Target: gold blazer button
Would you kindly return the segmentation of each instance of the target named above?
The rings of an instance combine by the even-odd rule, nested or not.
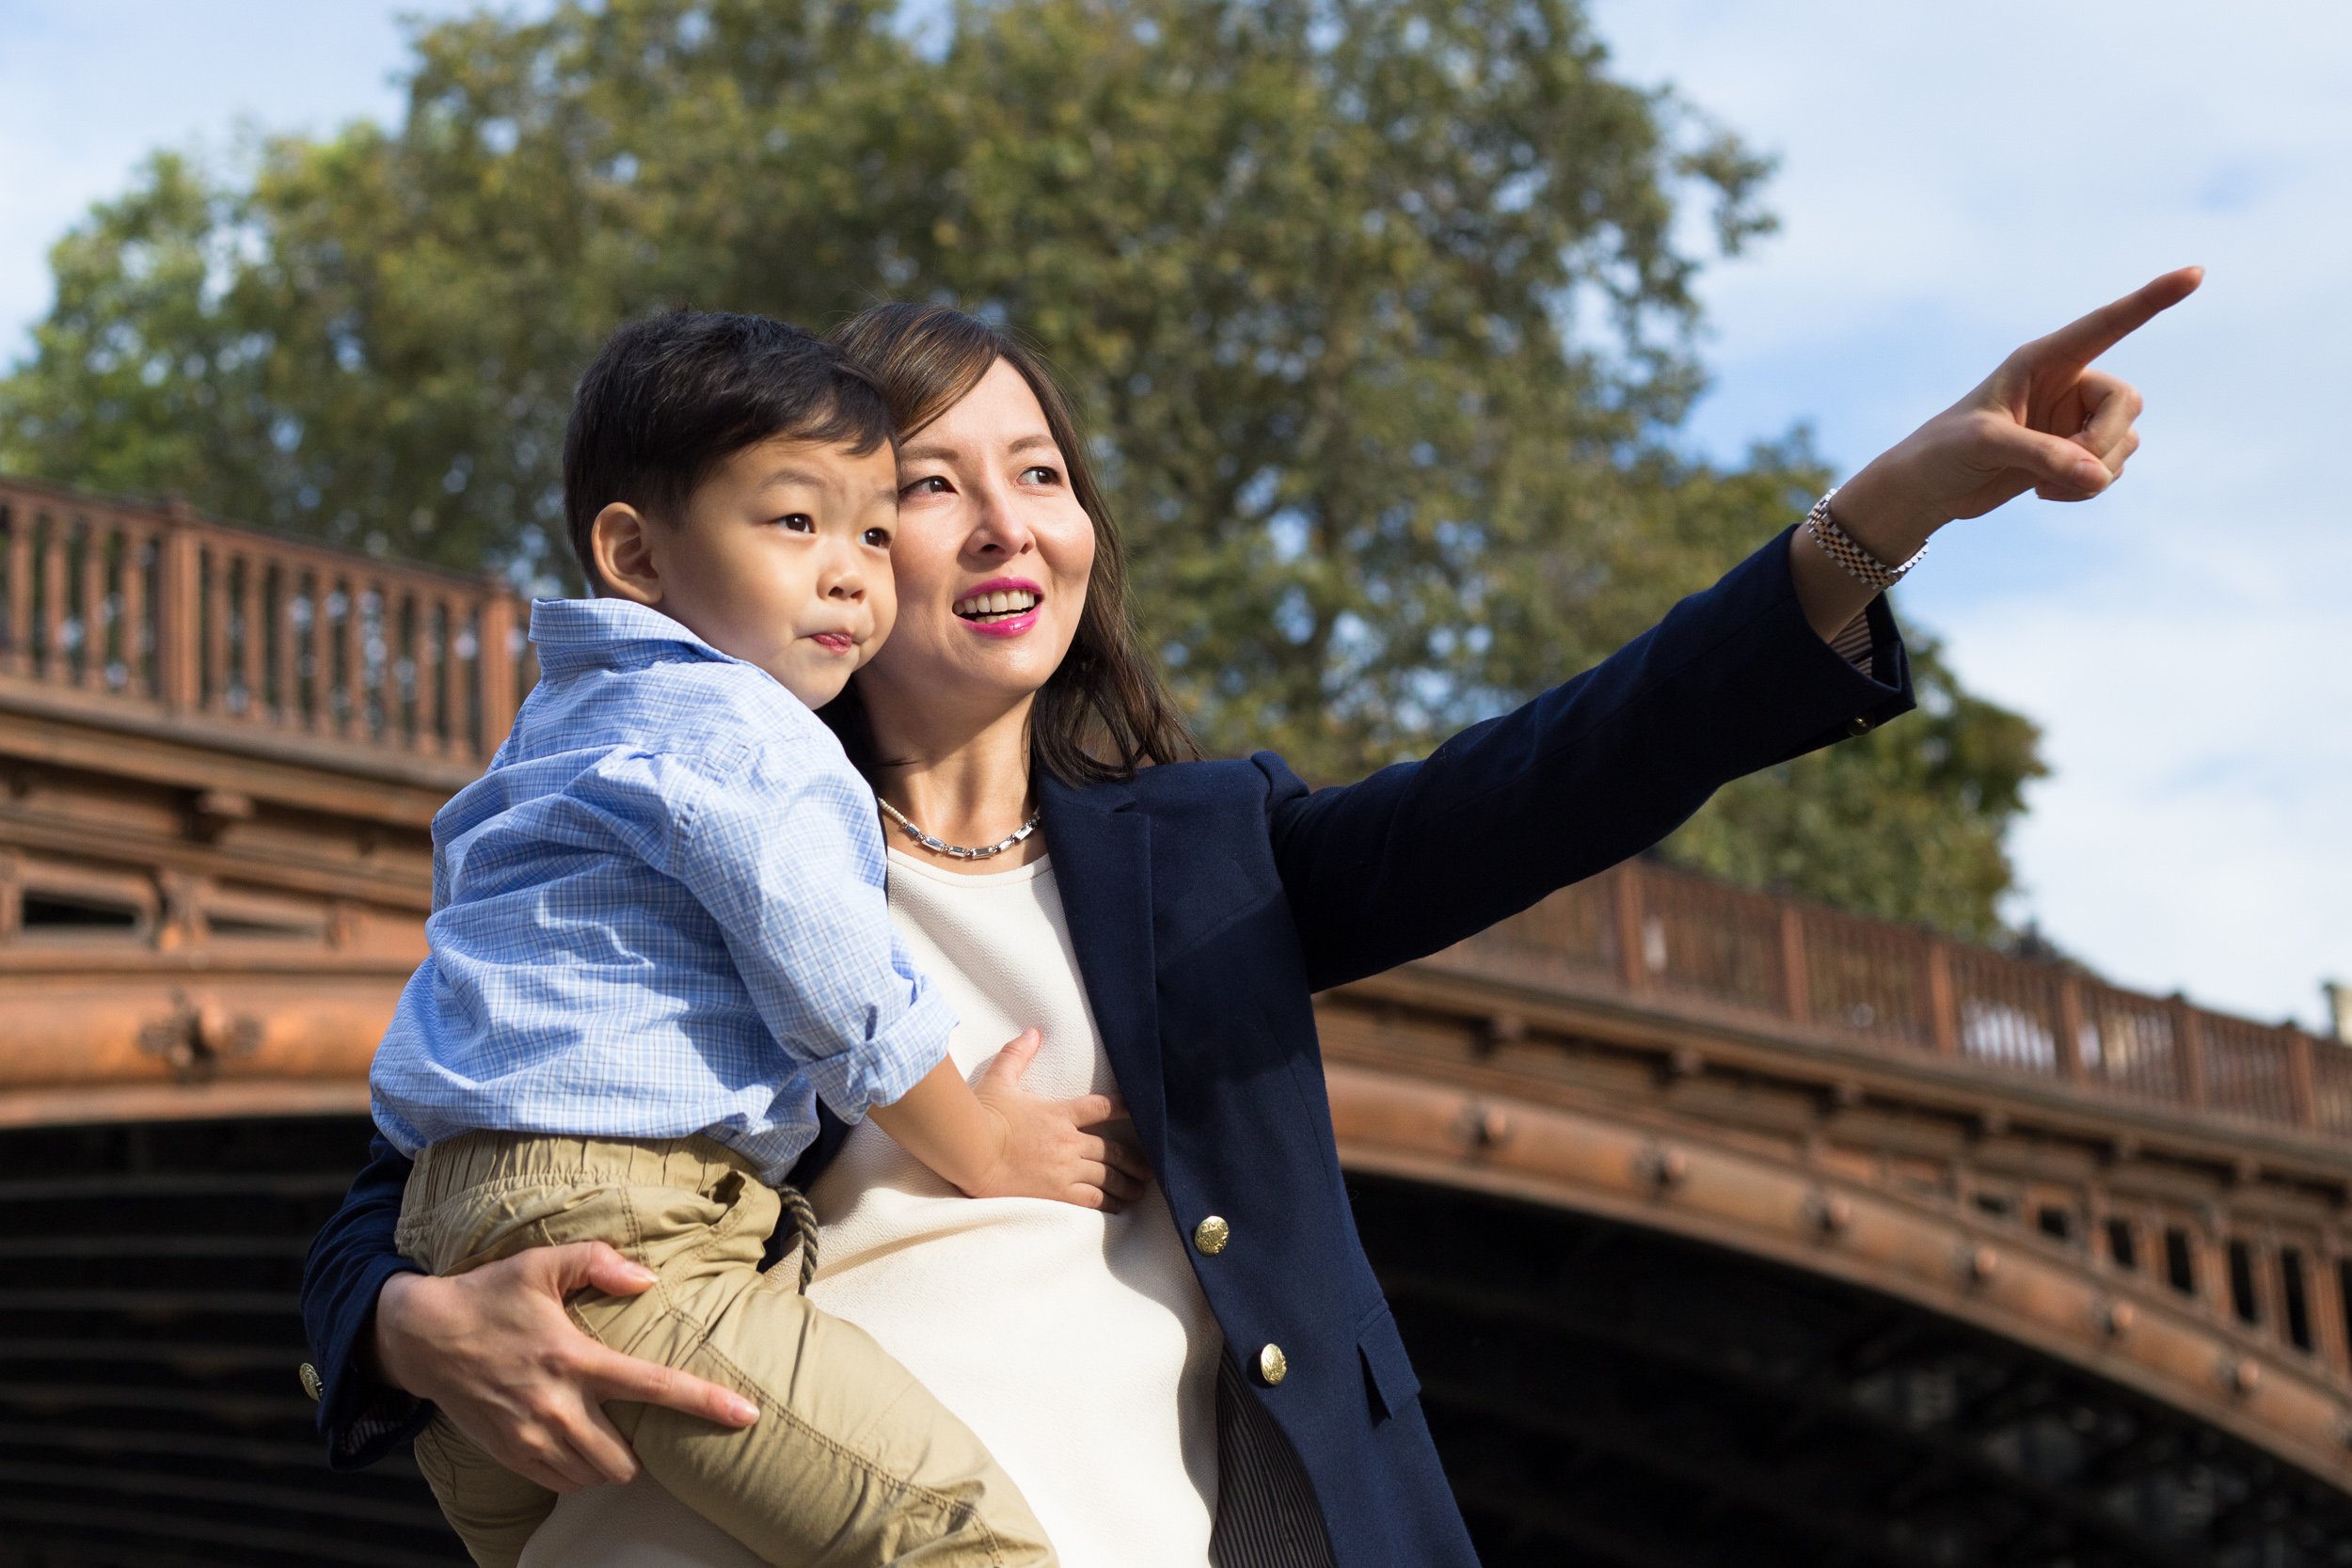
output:
[[[1230,1241],[1231,1227],[1223,1217],[1212,1214],[1202,1219],[1196,1227],[1193,1233],[1193,1242],[1198,1251],[1206,1256],[1216,1256],[1225,1250]]]
[[[1278,1344],[1268,1343],[1263,1347],[1258,1355],[1258,1369],[1264,1383],[1270,1386],[1279,1385],[1287,1375],[1288,1367],[1285,1354]]]
[[[320,1402],[323,1397],[323,1383],[315,1367],[307,1361],[299,1365],[298,1378],[305,1392],[313,1402]]]

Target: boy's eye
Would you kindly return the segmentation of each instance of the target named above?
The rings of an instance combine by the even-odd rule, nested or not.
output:
[[[789,531],[803,532],[814,532],[816,527],[813,517],[805,514],[789,514],[775,519],[778,526]]]
[[[887,549],[891,543],[893,535],[890,530],[879,526],[865,531],[864,541],[869,546]]]

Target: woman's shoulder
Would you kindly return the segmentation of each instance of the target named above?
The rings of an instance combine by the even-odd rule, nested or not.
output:
[[[1143,810],[1178,811],[1200,806],[1232,809],[1247,802],[1263,809],[1298,784],[1295,776],[1276,753],[1265,751],[1248,757],[1180,761],[1145,768],[1122,782],[1094,787],[1127,791]]]
[[[1269,840],[1284,804],[1308,793],[1307,787],[1275,753],[1262,752],[1250,757],[1181,761],[1147,767],[1125,778],[1079,787],[1069,792],[1083,810],[1105,814],[1136,813],[1194,845],[1232,844],[1248,839]]]

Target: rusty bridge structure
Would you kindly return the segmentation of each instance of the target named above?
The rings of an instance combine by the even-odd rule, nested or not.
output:
[[[1330,1101],[1361,1225],[1423,1377],[1423,1402],[1485,1559],[1492,1564],[1783,1565],[2302,1568],[2352,1561],[2352,1049],[2108,983],[2074,966],[2010,956],[1640,861],[1572,888],[1452,950],[1318,998]],[[294,1304],[304,1243],[363,1156],[366,1063],[424,941],[431,814],[484,765],[532,678],[519,602],[503,585],[335,551],[162,507],[0,479],[0,1565],[462,1562],[407,1467],[330,1477],[310,1433]]]

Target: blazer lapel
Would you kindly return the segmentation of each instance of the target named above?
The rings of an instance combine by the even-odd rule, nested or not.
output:
[[[1048,777],[1040,787],[1043,825],[1083,984],[1109,1059],[1146,1153],[1156,1162],[1164,1147],[1165,1101],[1156,1006],[1150,863],[1151,825],[1123,786],[1110,784],[1075,790]]]

